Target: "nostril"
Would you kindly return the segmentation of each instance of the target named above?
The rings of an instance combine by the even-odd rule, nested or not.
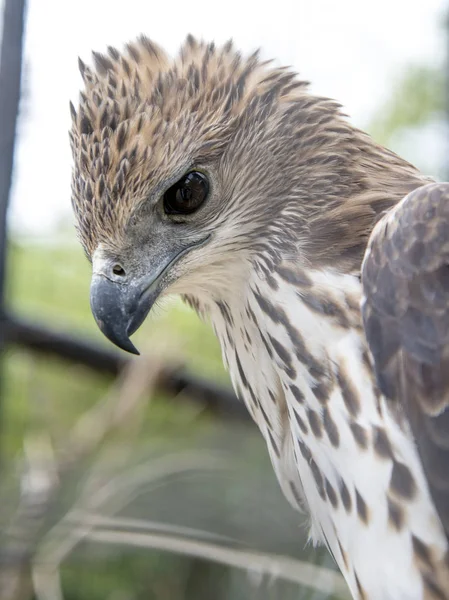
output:
[[[112,268],[112,270],[115,275],[123,277],[126,274],[124,269],[123,268],[120,264],[115,264]]]

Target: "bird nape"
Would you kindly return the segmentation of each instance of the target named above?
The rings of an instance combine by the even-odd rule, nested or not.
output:
[[[257,53],[245,58],[229,42],[221,47],[200,42],[189,36],[174,59],[143,35],[121,52],[109,47],[106,55],[95,53],[93,69],[79,61],[85,87],[77,110],[71,106],[73,124],[70,135],[74,161],[72,196],[79,238],[92,264],[91,308],[101,330],[113,342],[127,351],[137,352],[129,337],[139,328],[158,296],[177,292],[215,328],[236,393],[246,405],[264,437],[280,485],[293,507],[305,507],[310,515],[310,538],[328,546],[356,599],[449,599],[449,434],[449,324],[448,319],[449,185],[437,184],[348,122],[335,101],[310,94],[307,84],[290,71],[259,60]]]

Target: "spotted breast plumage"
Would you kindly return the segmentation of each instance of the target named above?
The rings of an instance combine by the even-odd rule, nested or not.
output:
[[[188,37],[175,60],[145,36],[128,45],[123,54],[111,47],[106,55],[94,53],[95,69],[79,63],[85,86],[78,111],[72,106],[71,142],[74,160],[72,195],[79,237],[92,264],[91,306],[99,327],[109,339],[125,350],[137,352],[130,339],[160,295],[178,293],[214,327],[235,389],[261,430],[281,487],[292,506],[309,512],[312,542],[326,544],[345,577],[354,598],[395,600],[448,599],[449,478],[446,458],[449,439],[446,362],[449,351],[447,308],[448,185],[432,183],[412,166],[348,123],[336,102],[310,94],[307,85],[288,69],[274,67],[254,55],[243,59],[230,42],[219,48]]]

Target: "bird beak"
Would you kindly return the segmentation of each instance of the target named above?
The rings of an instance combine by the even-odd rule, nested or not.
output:
[[[100,274],[94,274],[92,278],[90,300],[92,313],[102,333],[113,343],[120,348],[136,355],[140,354],[129,338],[142,324],[159,294],[157,280],[142,282],[139,286],[137,282],[126,284],[115,282]]]
[[[163,280],[166,273],[183,256],[195,248],[205,245],[210,240],[210,234],[204,238],[193,243],[179,250],[161,265],[144,276],[122,280],[116,280],[112,277],[108,277],[104,270],[100,268],[93,273],[91,284],[90,301],[92,313],[102,333],[119,348],[139,356],[139,352],[129,338],[141,325],[150,311],[154,303],[164,288]]]

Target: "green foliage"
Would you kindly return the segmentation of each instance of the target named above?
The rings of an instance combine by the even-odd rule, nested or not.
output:
[[[389,97],[379,110],[377,115],[368,126],[368,130],[377,141],[387,146],[391,145],[392,139],[399,133],[407,129],[422,126],[434,119],[442,118],[445,110],[445,78],[441,68],[423,65],[412,65],[394,83]]]

